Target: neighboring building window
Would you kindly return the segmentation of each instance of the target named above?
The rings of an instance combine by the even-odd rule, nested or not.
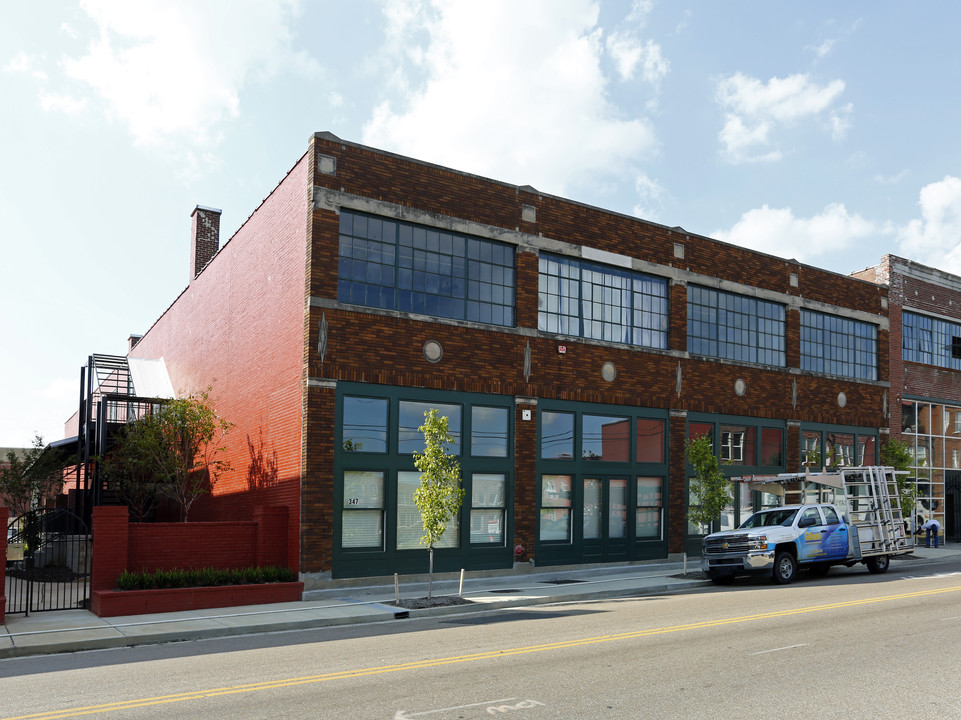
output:
[[[624,270],[577,259],[541,253],[540,258],[538,329],[542,331],[666,350],[669,322],[667,292],[668,284],[666,279],[629,270]]]
[[[694,285],[688,285],[688,322],[687,339],[689,352],[696,354],[738,361],[780,366],[785,366],[785,309],[783,305],[746,296]]]
[[[342,209],[340,217],[340,244],[338,286],[338,300],[345,303],[504,326],[514,326],[515,278],[514,248],[501,243],[398,221],[359,214]]]
[[[849,377],[864,380],[877,380],[877,325],[838,316],[809,310],[801,310],[801,370],[818,373]]]
[[[961,371],[961,323],[953,322],[919,314],[904,310],[902,314],[902,358],[906,361],[923,363]]]

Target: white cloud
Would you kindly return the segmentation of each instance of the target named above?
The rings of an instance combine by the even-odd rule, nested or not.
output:
[[[4,65],[2,69],[4,73],[13,74],[27,74],[44,81],[48,77],[46,72],[36,67],[37,63],[42,61],[42,57],[36,57],[20,52]]]
[[[391,2],[385,10],[394,23],[393,60],[404,67],[396,82],[399,89],[413,88],[398,102],[383,101],[363,129],[363,142],[521,184],[531,184],[544,191],[560,193],[573,183],[599,176],[634,176],[638,160],[654,148],[654,135],[646,119],[624,117],[608,98],[608,80],[601,68],[604,42],[597,4],[588,0],[517,2],[502,0],[480,3],[435,0],[431,3]]]
[[[899,253],[908,258],[956,274],[961,274],[961,179],[953,176],[946,176],[942,180],[928,184],[921,189],[919,202],[921,217],[908,223],[898,230]]]
[[[662,185],[645,174],[639,174],[635,181],[635,191],[638,197],[638,201],[633,208],[633,214],[637,217],[657,222],[662,208],[666,191]]]
[[[77,115],[85,109],[87,105],[87,98],[76,98],[69,95],[63,94],[40,92],[39,99],[41,107],[44,111],[57,111],[69,115]]]
[[[221,123],[240,114],[240,93],[249,79],[270,75],[282,69],[309,69],[310,61],[291,51],[288,24],[298,7],[292,0],[265,2],[230,0],[210,0],[201,4],[187,0],[155,0],[133,3],[122,0],[82,0],[81,5],[97,24],[99,33],[82,57],[64,59],[67,75],[92,87],[106,104],[109,114],[127,126],[137,142],[144,145],[162,145],[171,141],[203,146],[217,141]]]
[[[633,79],[636,70],[640,66],[642,80],[656,86],[669,72],[670,64],[662,55],[660,46],[654,40],[643,41],[627,33],[615,32],[607,37],[606,46],[607,51],[616,65],[621,80],[625,81]]]
[[[725,124],[719,135],[723,147],[722,154],[732,163],[751,161],[780,159],[781,151],[770,146],[774,143],[773,135],[779,129],[805,119],[818,116],[831,108],[845,90],[845,83],[836,79],[824,85],[819,85],[804,74],[797,74],[782,78],[773,77],[766,83],[739,72],[718,82],[716,100],[725,113]],[[830,116],[829,124],[835,137],[841,137],[850,124],[850,117],[853,109],[850,104],[833,112]]]
[[[832,253],[844,251],[858,242],[863,242],[890,232],[888,227],[867,220],[857,213],[849,213],[843,204],[830,204],[819,214],[809,218],[796,217],[791,208],[772,208],[767,205],[745,212],[737,223],[728,231],[715,231],[711,237],[744,247],[785,258],[792,258],[804,263],[830,265],[830,257]]]

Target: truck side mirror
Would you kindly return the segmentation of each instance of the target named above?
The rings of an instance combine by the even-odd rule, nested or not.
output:
[[[817,524],[817,520],[815,518],[807,517],[808,518],[803,518],[799,520],[798,525],[799,528],[804,528],[813,526]]]

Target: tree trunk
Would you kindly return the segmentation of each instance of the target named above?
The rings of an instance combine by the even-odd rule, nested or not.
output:
[[[434,552],[433,546],[429,546],[429,571],[428,592],[427,596],[428,600],[432,599],[432,584]]]

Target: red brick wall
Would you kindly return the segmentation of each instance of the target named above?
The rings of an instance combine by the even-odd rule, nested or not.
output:
[[[93,509],[93,565],[91,579],[91,590],[108,590],[116,587],[116,580],[125,569],[134,572],[176,568],[189,569],[208,567],[234,569],[259,566],[288,566],[288,536],[289,516],[287,506],[278,506],[253,509],[254,521],[207,523],[129,523],[127,507],[101,506]]]
[[[878,282],[889,283],[889,296],[890,334],[885,339],[882,355],[890,361],[890,433],[892,438],[901,439],[901,402],[904,395],[908,395],[961,402],[961,372],[920,363],[906,362],[902,359],[902,313],[905,309],[950,318],[961,321],[961,291],[912,275],[907,261],[894,256],[886,256],[877,267],[870,268],[857,275]],[[916,266],[923,271],[924,266]]]
[[[131,356],[164,359],[175,390],[180,394],[210,389],[218,411],[236,425],[228,436],[226,456],[234,469],[222,477],[214,489],[215,497],[197,504],[193,518],[250,520],[255,504],[284,504],[291,509],[289,557],[298,558],[298,543],[303,381],[304,274],[310,185],[306,154],[203,270],[130,352]]]

